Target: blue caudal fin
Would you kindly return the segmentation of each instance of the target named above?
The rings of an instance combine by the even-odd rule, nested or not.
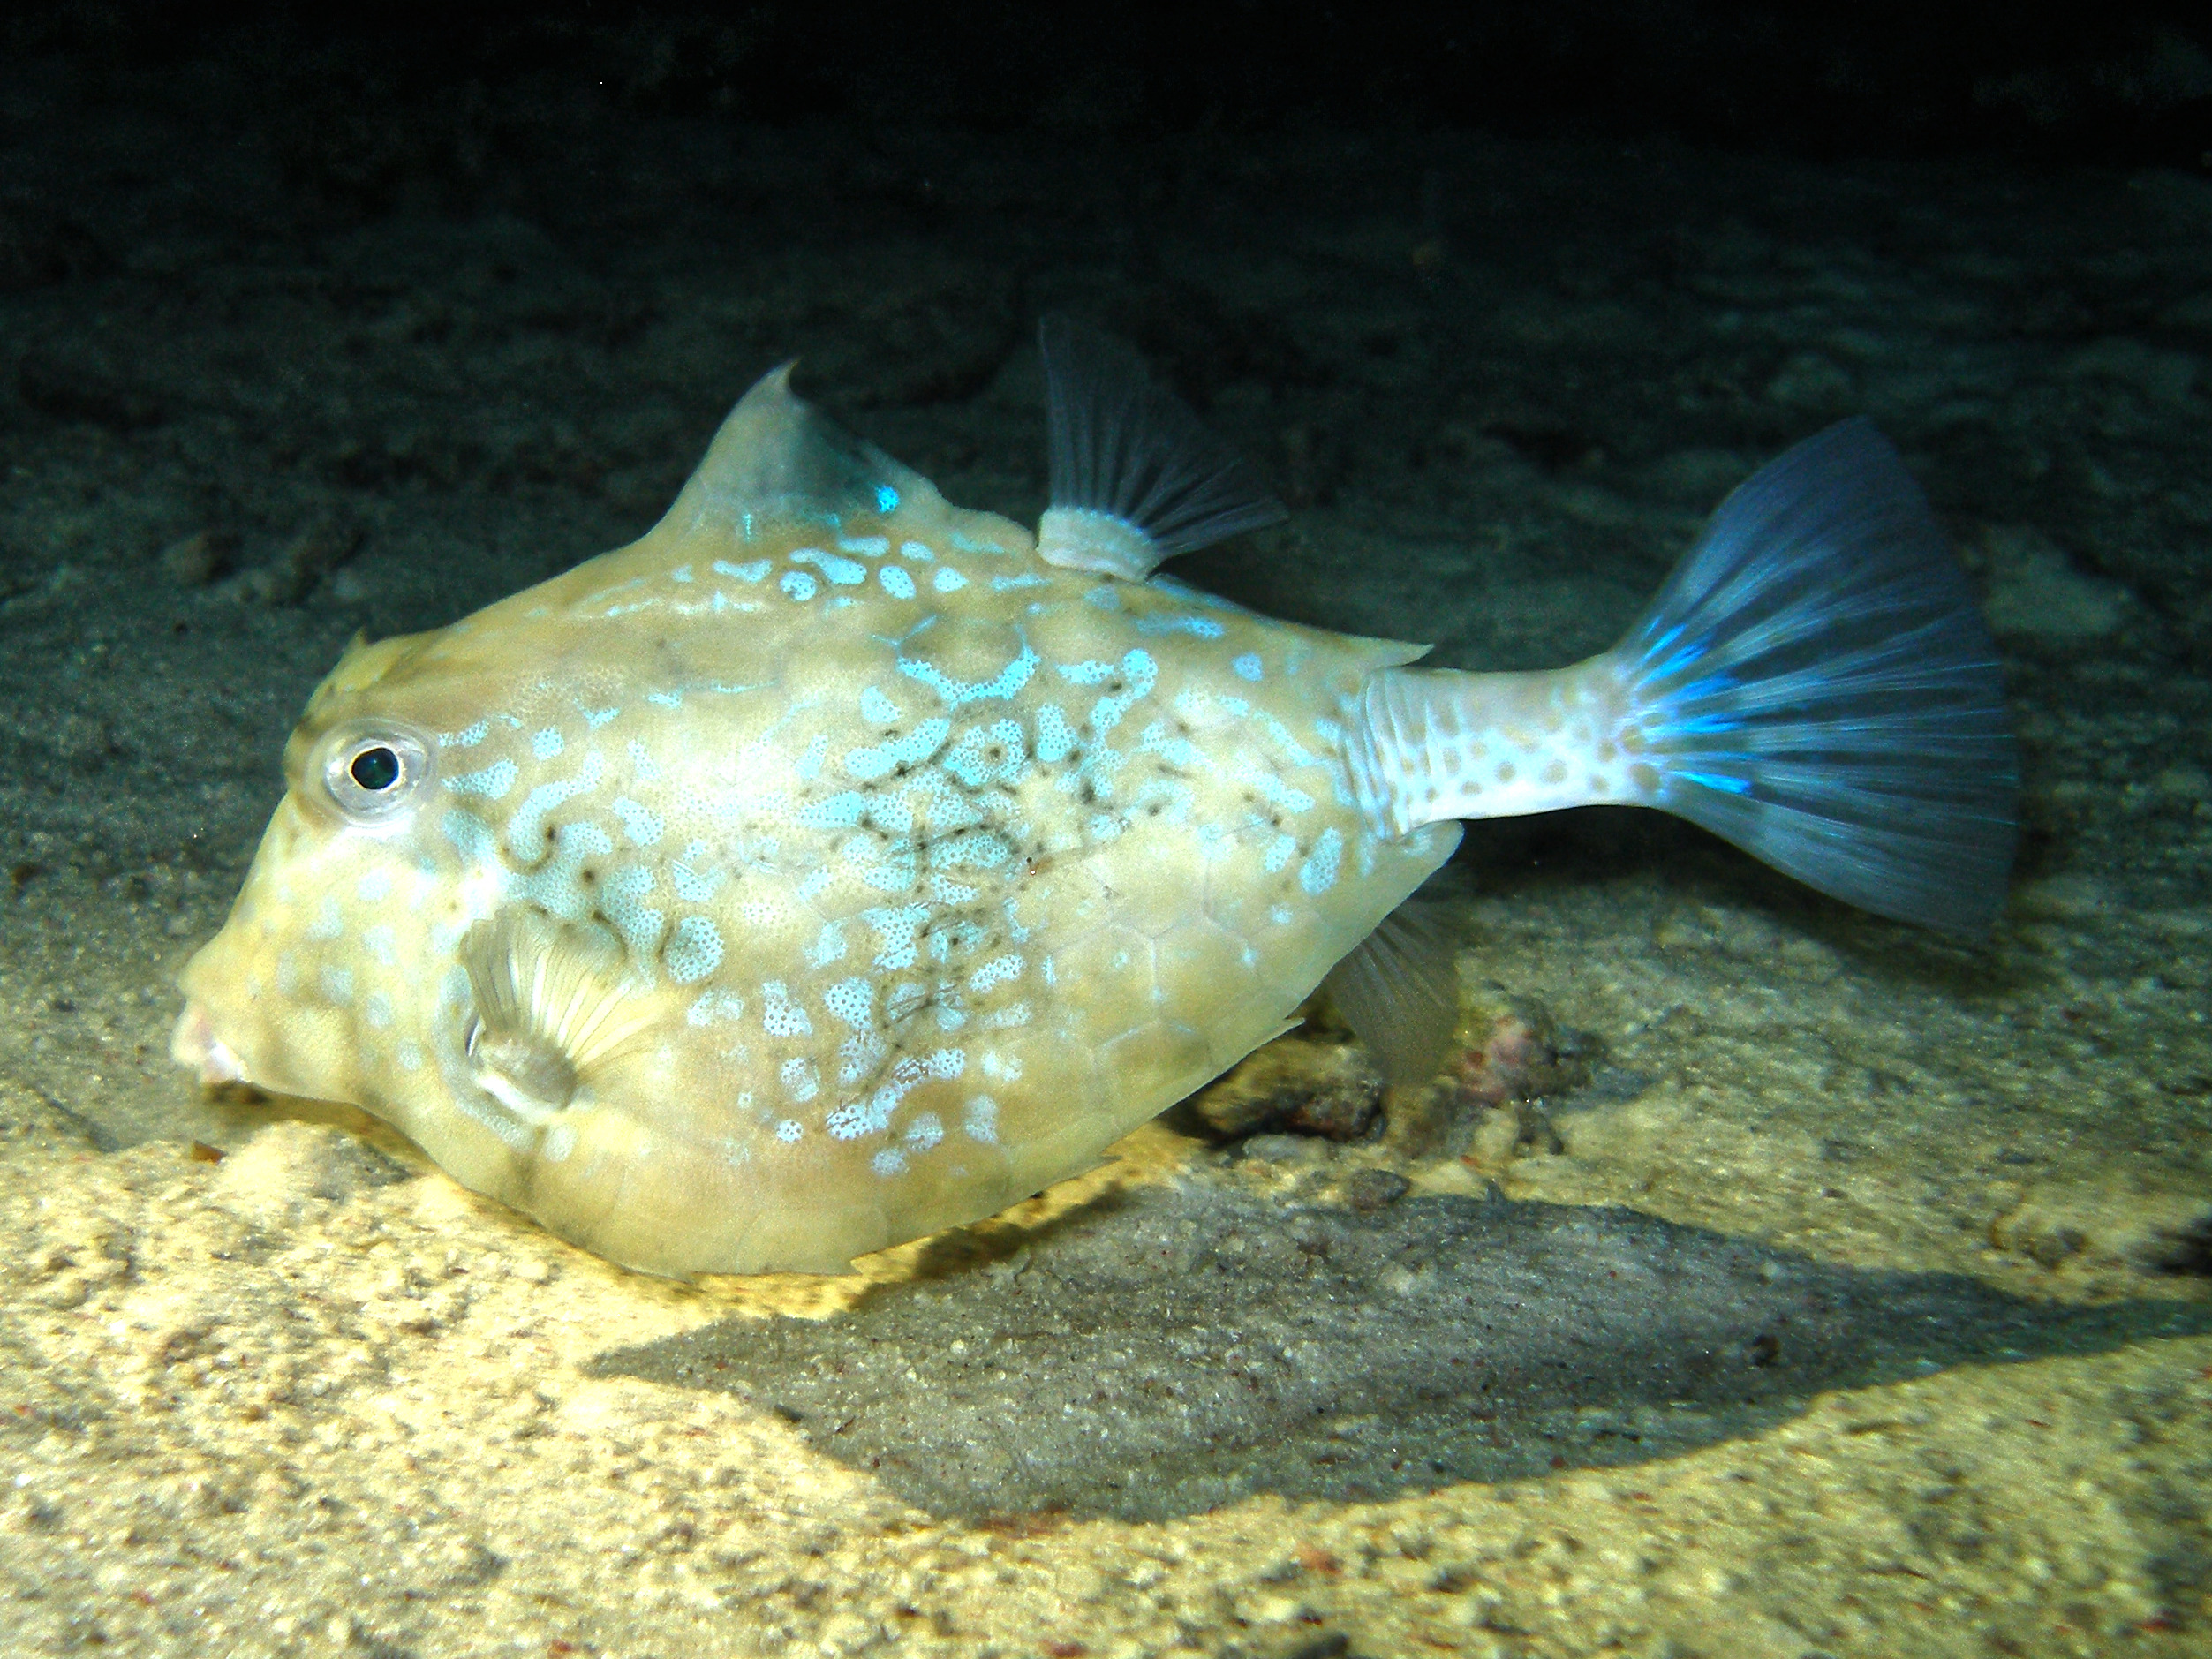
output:
[[[2018,765],[1994,648],[1925,499],[1891,446],[1866,419],[1853,419],[1802,442],[1754,475],[1723,503],[1638,624],[1609,656],[1628,687],[1657,782],[1642,798],[1706,827],[1811,886],[1870,910],[1964,933],[1986,931],[2001,909],[2017,835]]]

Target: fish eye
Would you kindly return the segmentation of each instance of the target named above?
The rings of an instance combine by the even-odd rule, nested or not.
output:
[[[348,728],[326,737],[321,778],[329,800],[348,820],[360,825],[388,821],[412,799],[431,773],[432,750],[426,740],[398,727],[374,725]]]
[[[393,787],[403,775],[402,765],[395,750],[389,744],[378,743],[356,753],[347,767],[348,773],[356,784],[373,793],[380,793]]]

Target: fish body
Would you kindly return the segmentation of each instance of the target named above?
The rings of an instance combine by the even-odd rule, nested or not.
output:
[[[1350,961],[1370,1028],[1393,1025],[1421,977],[1384,950],[1387,917],[1449,856],[1486,780],[1502,811],[1601,798],[1661,801],[1667,737],[1619,652],[1553,676],[1488,676],[1471,703],[1447,680],[1403,680],[1421,647],[1291,626],[1147,575],[1159,555],[1263,515],[1265,504],[1216,458],[1179,473],[1158,445],[1191,441],[1179,416],[1100,346],[1055,390],[1056,499],[1039,537],[999,516],[955,508],[920,476],[827,426],[774,373],[741,402],[670,513],[645,536],[442,630],[354,647],[315,694],[285,750],[286,789],[226,926],[188,965],[175,1053],[207,1080],[356,1104],[397,1126],[453,1177],[621,1263],[657,1273],[842,1271],[852,1256],[990,1213],[1096,1161],[1106,1145],[1280,1032],[1325,976]],[[1500,754],[1546,778],[1536,796],[1497,779]]]

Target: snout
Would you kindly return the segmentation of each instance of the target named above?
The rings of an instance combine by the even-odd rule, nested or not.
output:
[[[212,1087],[245,1081],[244,1068],[237,1055],[217,1037],[212,1023],[198,1003],[188,1001],[174,1029],[170,1046],[171,1057],[179,1064],[194,1070],[202,1087]]]

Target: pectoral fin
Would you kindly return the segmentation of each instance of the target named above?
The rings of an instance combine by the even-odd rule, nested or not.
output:
[[[476,1082],[522,1121],[539,1127],[567,1109],[581,1090],[639,1047],[650,1027],[650,1014],[626,984],[620,948],[613,941],[526,907],[515,906],[476,924],[464,939],[459,956],[472,992],[475,1013],[465,1044]]]

